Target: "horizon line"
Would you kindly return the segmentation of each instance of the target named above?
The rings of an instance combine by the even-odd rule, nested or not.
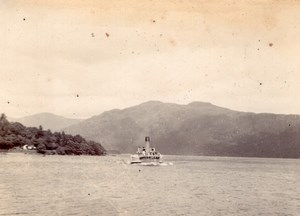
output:
[[[2,112],[8,117],[6,118],[15,119],[20,119],[32,116],[43,114],[48,114],[69,119],[73,119],[86,120],[95,116],[97,116],[103,114],[104,112],[108,112],[114,110],[122,110],[137,106],[148,103],[154,102],[158,102],[164,104],[172,104],[184,106],[187,106],[194,103],[199,103],[208,104],[221,108],[228,109],[232,111],[245,113],[262,114],[266,114],[285,115],[300,115],[300,114],[291,113],[287,113],[267,112],[261,112],[249,111],[234,109],[223,106],[221,106],[205,101],[194,101],[187,103],[181,104],[183,103],[166,102],[158,100],[149,100],[147,101],[141,102],[137,104],[120,108],[114,108],[107,110],[105,110],[97,114],[93,114],[89,116],[82,117],[78,116],[73,116],[73,117],[55,113],[50,111],[43,111],[36,113],[30,114],[23,116],[17,117],[8,115],[7,116],[5,112]]]

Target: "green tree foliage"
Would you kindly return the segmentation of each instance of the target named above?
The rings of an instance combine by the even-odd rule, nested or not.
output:
[[[79,135],[74,136],[58,132],[52,132],[49,130],[43,130],[42,125],[38,128],[32,127],[26,127],[21,124],[17,122],[11,123],[6,118],[5,114],[0,115],[0,149],[9,149],[17,147],[21,147],[25,145],[30,145],[36,147],[37,152],[44,154],[55,154],[64,155],[68,154],[75,155],[102,155],[106,154],[106,150],[100,144],[95,142],[87,141]]]

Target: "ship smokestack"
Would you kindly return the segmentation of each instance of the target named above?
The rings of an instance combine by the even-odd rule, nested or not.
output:
[[[148,136],[146,138],[145,136],[145,141],[146,147],[145,149],[147,154],[148,153],[150,152],[150,137]]]

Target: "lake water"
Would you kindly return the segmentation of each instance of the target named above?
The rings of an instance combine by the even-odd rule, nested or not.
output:
[[[292,159],[227,158],[221,157],[184,156],[165,156],[166,165],[154,167],[130,165],[126,163],[130,156],[124,155],[99,157],[89,156],[50,156],[32,155],[20,153],[0,154],[0,215],[87,215],[91,216],[98,215],[152,215],[221,215],[300,215],[300,160]]]

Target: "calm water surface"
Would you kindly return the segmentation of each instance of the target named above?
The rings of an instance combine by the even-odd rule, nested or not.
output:
[[[19,153],[0,154],[0,215],[119,215],[123,216],[128,215],[233,215],[300,215],[300,160],[290,159],[227,158],[219,157],[184,156],[165,156],[165,162],[174,164],[155,167],[135,166],[127,164],[129,156],[125,155],[100,157],[86,156],[51,156],[31,155]]]

